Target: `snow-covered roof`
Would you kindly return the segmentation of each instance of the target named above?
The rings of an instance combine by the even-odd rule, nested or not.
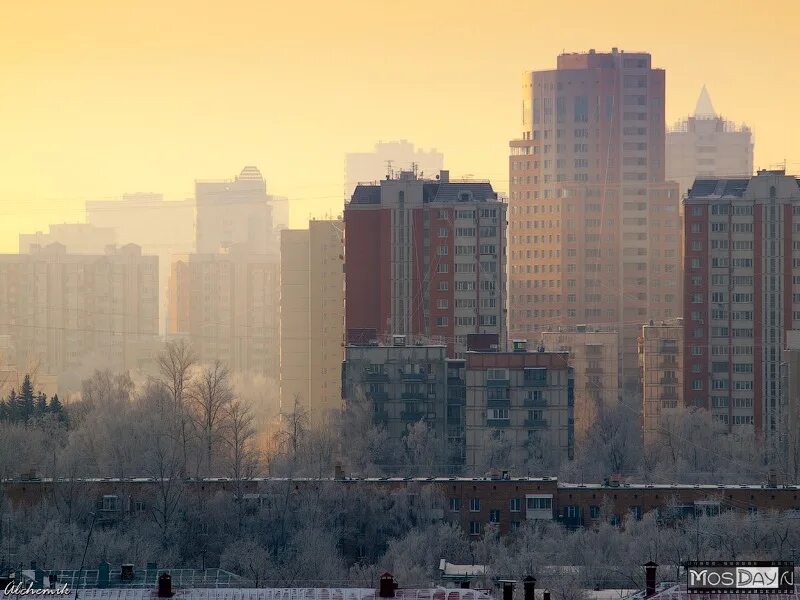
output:
[[[175,589],[173,599],[178,600],[379,600],[378,590],[369,588],[226,588],[222,589]],[[492,600],[486,592],[470,589],[440,588],[425,589],[399,589],[395,591],[395,598],[402,600]],[[102,589],[93,588],[80,590],[80,599],[123,600],[151,600],[158,597],[154,588]],[[62,600],[74,600],[75,594],[74,589],[70,594],[56,597]]]

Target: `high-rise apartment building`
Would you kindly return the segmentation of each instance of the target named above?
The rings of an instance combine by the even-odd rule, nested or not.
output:
[[[464,356],[467,334],[498,334],[502,347],[505,337],[506,205],[500,202],[488,181],[450,181],[448,171],[442,171],[437,179],[421,179],[411,172],[401,172],[398,178],[382,180],[379,185],[358,185],[344,211],[346,254],[346,329],[350,340],[355,332],[371,331],[373,336],[407,335],[410,339],[419,336],[446,344],[451,357]]]
[[[760,171],[752,178],[697,179],[693,184],[684,206],[684,289],[684,398],[687,405],[703,407],[730,430],[753,431],[767,442],[774,441],[788,417],[786,393],[781,375],[788,331],[800,328],[800,207],[800,188],[796,177],[786,175],[784,171]]]
[[[245,245],[235,245],[218,254],[192,254],[179,258],[172,263],[169,287],[168,333],[186,336],[201,362],[223,361],[232,371],[260,373],[277,379],[279,372],[279,264],[273,255],[253,254]]]
[[[683,354],[684,350],[683,335],[683,324],[680,318],[657,323],[653,322],[643,326],[639,349],[642,374],[642,417],[643,439],[646,444],[659,444],[666,418],[684,404],[683,399]]]
[[[122,371],[145,368],[157,349],[158,321],[158,257],[143,256],[140,247],[131,244],[118,248],[109,247],[104,255],[81,255],[68,253],[62,244],[53,243],[44,248],[34,246],[28,254],[0,255],[0,335],[9,335],[14,351],[13,363],[22,369],[37,365],[41,373],[58,375],[83,365],[92,369],[102,366]]]
[[[245,166],[237,177],[232,180],[197,181],[195,186],[197,211],[196,224],[196,252],[203,254],[213,254],[233,245],[244,245],[254,254],[268,254],[277,250],[278,241],[273,229],[273,222],[271,200],[267,193],[266,183],[260,171],[255,166]]]
[[[116,245],[117,240],[114,228],[108,227],[99,227],[86,223],[65,223],[63,224],[51,224],[47,233],[39,231],[32,234],[19,234],[19,254],[30,253],[33,246],[44,247],[54,243],[62,244],[70,254],[94,254],[99,255],[104,254],[106,247]]]
[[[405,140],[390,142],[380,142],[376,144],[372,152],[347,153],[345,159],[345,183],[344,188],[345,198],[351,197],[357,184],[361,183],[378,182],[394,172],[407,171],[412,171],[416,168],[421,177],[425,175],[433,176],[441,171],[444,167],[443,154],[433,149],[426,151]]]
[[[159,309],[159,333],[165,333],[166,327],[169,269],[173,255],[192,252],[195,244],[194,223],[195,205],[194,200],[166,201],[160,193],[132,193],[123,195],[121,200],[87,201],[85,206],[87,226],[95,233],[87,233],[87,243],[102,231],[112,230],[117,244],[135,244],[141,247],[144,254],[157,256],[160,264],[158,292],[160,300]],[[51,234],[58,235],[60,239],[55,240],[67,246],[68,253],[83,253],[81,245],[69,243],[70,237],[62,230],[56,231],[51,226]]]
[[[466,425],[466,465],[472,472],[518,465],[538,465],[544,468],[554,468],[559,462],[572,459],[574,450],[574,417],[573,413],[574,387],[573,373],[568,364],[569,356],[564,352],[528,352],[524,341],[514,341],[514,352],[468,352],[466,356]]]
[[[569,364],[574,374],[574,425],[576,444],[581,444],[602,411],[616,407],[620,399],[619,370],[618,333],[614,330],[605,330],[582,325],[574,327],[565,327],[557,331],[541,333],[542,345],[547,352],[569,352]]]
[[[509,289],[509,335],[536,340],[535,332],[580,324],[614,327],[621,334],[622,386],[634,393],[638,388],[637,340],[643,322],[677,316],[680,310],[680,227],[677,185],[664,180],[665,127],[664,122],[665,70],[652,68],[649,53],[628,53],[613,49],[611,53],[561,54],[555,70],[527,72],[523,80],[523,138],[510,142]]]
[[[697,102],[694,114],[677,123],[666,132],[666,179],[679,183],[679,193],[684,196],[696,178],[713,177],[750,177],[753,173],[753,133],[745,124],[739,125],[726,120],[715,112],[707,90],[704,85]]]
[[[344,324],[343,222],[339,220],[314,220],[309,222],[308,230],[286,229],[281,232],[281,277],[280,290],[281,350],[280,363],[281,405],[283,410],[289,412],[294,408],[295,397],[316,423],[324,422],[331,411],[341,407],[341,367],[343,358]]]

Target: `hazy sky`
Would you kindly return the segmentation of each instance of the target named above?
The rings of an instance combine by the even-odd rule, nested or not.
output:
[[[247,163],[261,167],[270,191],[291,197],[293,226],[301,226],[308,216],[341,213],[344,152],[370,149],[375,141],[404,138],[443,151],[452,174],[491,178],[497,190],[507,190],[507,142],[520,131],[520,81],[523,70],[553,68],[560,51],[625,49],[652,52],[654,65],[667,69],[667,115],[669,124],[692,111],[702,84],[707,84],[717,112],[754,127],[756,165],[764,167],[787,159],[790,171],[800,172],[800,136],[797,20],[800,6],[796,1],[650,2],[431,0],[380,1],[164,0],[2,0],[0,10],[0,251],[17,250],[16,232],[44,229],[49,222],[82,221],[84,199],[115,197],[129,191],[159,191],[172,200],[192,196],[195,178],[231,178]]]

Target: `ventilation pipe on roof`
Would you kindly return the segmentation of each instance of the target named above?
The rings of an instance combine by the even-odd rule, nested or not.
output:
[[[657,563],[650,561],[643,565],[645,569],[645,598],[648,598],[656,593],[656,581]]]
[[[386,572],[380,577],[379,586],[379,598],[395,598],[395,591],[398,587],[397,583],[394,579],[391,573]]]

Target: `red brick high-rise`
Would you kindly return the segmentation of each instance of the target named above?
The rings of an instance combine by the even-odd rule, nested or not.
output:
[[[466,335],[475,333],[496,334],[503,345],[505,338],[506,205],[499,199],[488,181],[451,181],[446,170],[435,180],[420,179],[413,172],[401,172],[398,177],[384,180],[378,185],[358,185],[344,211],[345,231],[345,325],[348,339],[355,342],[369,330],[381,336],[402,335],[446,343],[449,356],[461,356],[466,348]]]
[[[788,333],[800,328],[800,185],[798,178],[781,171],[761,171],[752,178],[699,178],[693,184],[684,205],[685,267],[683,396],[686,405],[706,408],[716,420],[732,431],[750,431],[763,437],[770,452],[779,451],[796,427],[791,425],[798,411],[798,398],[789,394],[785,370],[789,363],[786,353]]]
[[[509,281],[509,335],[536,339],[538,332],[581,323],[614,328],[621,332],[620,346],[623,386],[630,391],[638,388],[637,337],[646,321],[680,316],[680,226],[677,184],[664,182],[665,130],[664,116],[665,70],[652,68],[649,53],[627,53],[614,49],[609,53],[560,54],[555,70],[527,72],[523,83],[523,138],[510,142]]]

